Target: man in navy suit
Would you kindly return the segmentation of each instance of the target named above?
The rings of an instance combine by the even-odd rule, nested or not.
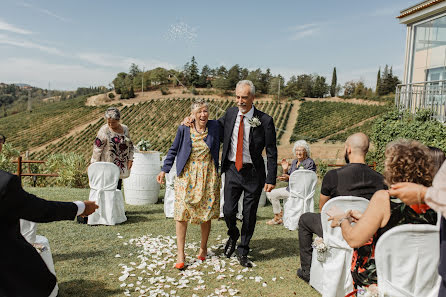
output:
[[[269,193],[275,187],[277,170],[277,158],[276,135],[274,123],[272,117],[256,109],[253,105],[255,94],[255,88],[252,82],[248,80],[239,81],[236,88],[236,99],[237,107],[229,108],[219,121],[223,129],[222,173],[225,173],[224,198],[223,212],[229,235],[224,252],[227,257],[231,256],[235,250],[237,241],[241,236],[240,243],[237,248],[237,256],[241,265],[245,267],[252,267],[252,263],[248,260],[249,244],[254,232],[256,221],[256,215],[262,189]],[[243,204],[243,220],[241,233],[236,225],[236,218],[238,202],[241,196],[244,191]],[[268,175],[266,175],[265,164],[261,153],[266,149]]]
[[[43,260],[34,247],[26,241],[20,232],[20,218],[35,222],[47,222],[63,220],[72,220],[78,215],[87,216],[93,213],[98,207],[94,202],[90,201],[63,202],[49,201],[39,198],[24,191],[18,177],[4,171],[0,170],[0,236],[1,240],[0,249],[0,261],[2,268],[0,272],[0,297],[48,297],[56,285],[56,277],[51,273]],[[2,147],[3,141],[0,141],[0,152]]]
[[[262,189],[269,193],[275,187],[277,170],[277,158],[276,135],[274,123],[272,117],[256,109],[253,105],[255,94],[255,87],[251,81],[247,80],[237,82],[236,91],[236,99],[237,107],[230,107],[219,121],[222,129],[220,136],[223,146],[221,166],[221,172],[225,173],[224,200],[223,212],[228,230],[229,237],[223,253],[229,258],[235,252],[237,240],[241,237],[240,243],[237,248],[237,256],[241,265],[245,267],[252,267],[252,263],[248,260],[249,244],[254,232],[256,221],[256,215]],[[242,192],[244,192],[243,203],[243,221],[241,231],[236,227],[238,204]],[[182,123],[190,127],[193,118],[187,116]],[[266,149],[267,163],[267,175],[262,152]]]

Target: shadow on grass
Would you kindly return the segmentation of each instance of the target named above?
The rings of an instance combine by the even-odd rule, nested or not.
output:
[[[157,209],[143,210],[126,210],[126,215],[130,215],[139,214],[146,215],[162,213],[165,211],[161,208],[155,208]]]
[[[77,259],[83,258],[82,259],[97,257],[102,257],[105,253],[102,251],[95,251],[85,252],[81,251],[83,252],[62,253],[54,253],[53,258],[54,262],[64,261],[68,260]]]
[[[89,296],[102,297],[116,295],[119,293],[123,294],[123,291],[119,289],[110,289],[106,288],[106,284],[100,281],[86,280],[79,279],[75,280],[59,283],[59,292],[58,296],[65,296],[63,297],[72,296]]]
[[[141,216],[133,215],[127,213],[127,221],[123,223],[126,224],[133,224],[142,222],[146,222],[150,220],[150,219],[145,216]]]
[[[298,241],[297,234],[294,233],[295,237],[281,238],[267,238],[255,239],[251,240],[250,245],[253,249],[251,253],[255,261],[265,261],[282,258],[291,257],[298,257],[299,253],[299,245]]]

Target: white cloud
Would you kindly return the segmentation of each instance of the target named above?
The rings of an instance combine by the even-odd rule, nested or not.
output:
[[[299,31],[311,28],[317,27],[320,25],[317,23],[308,23],[310,24],[306,24],[294,26],[289,28],[290,31]]]
[[[18,3],[18,5],[29,8],[34,9],[44,14],[48,15],[57,19],[64,22],[69,22],[70,20],[70,19],[60,16],[46,9],[36,7],[28,3],[22,2],[23,3]]]
[[[142,69],[143,66],[146,69],[152,69],[158,67],[162,67],[167,69],[171,69],[175,68],[175,65],[165,62],[157,60],[148,60],[138,59],[130,57],[117,56],[108,54],[98,53],[89,53],[85,52],[77,55],[77,59],[78,58],[87,62],[93,64],[104,67],[118,68],[123,70],[127,70],[133,62],[137,65]]]
[[[314,35],[315,34],[319,32],[321,30],[318,28],[314,28],[310,29],[294,33],[290,38],[290,40],[299,40],[308,36]]]
[[[14,38],[4,34],[0,34],[0,44],[3,44],[18,47],[32,49],[36,49],[47,53],[56,55],[61,56],[65,56],[65,54],[60,50],[54,47],[50,47],[29,41],[21,39]]]
[[[288,31],[292,32],[290,37],[288,38],[291,40],[295,40],[293,41],[299,40],[308,36],[310,36],[316,34],[320,31],[320,27],[324,24],[322,23],[307,23],[309,24],[298,25],[291,27],[289,27],[287,31]]]
[[[0,19],[0,31],[6,31],[14,33],[22,34],[26,35],[31,34],[33,33],[31,31],[19,28],[14,25],[8,23]]]
[[[116,71],[100,69],[96,67],[86,67],[78,65],[50,63],[39,59],[17,58],[9,58],[7,59],[0,59],[0,82],[11,83],[27,83],[31,85],[44,88],[48,88],[48,83],[50,80],[52,88],[56,89],[71,90],[81,86],[91,86],[108,85],[116,75]]]

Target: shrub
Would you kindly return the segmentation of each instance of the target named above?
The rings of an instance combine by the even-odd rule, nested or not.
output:
[[[190,90],[190,92],[194,95],[199,95],[199,92],[195,89],[197,88],[192,87]]]
[[[374,145],[374,150],[368,154],[368,160],[377,162],[377,170],[382,172],[384,165],[384,155],[386,145],[390,142],[401,138],[417,140],[426,145],[430,146],[434,146],[446,151],[446,127],[438,121],[434,120],[430,120],[430,111],[422,110],[418,111],[415,115],[408,113],[402,113],[395,110],[387,113],[375,120],[370,137]]]
[[[316,159],[317,169],[317,174],[319,178],[319,179],[323,179],[323,178],[328,171],[328,162],[324,161],[320,159],[318,159],[317,161]]]
[[[171,93],[167,87],[164,86],[160,88],[161,94],[164,95],[169,95]]]
[[[20,155],[19,151],[13,148],[12,145],[7,143],[3,145],[3,148],[1,153],[0,154],[0,170],[3,170],[11,173],[16,172],[16,166],[13,162],[12,164],[13,159],[15,159]]]
[[[59,175],[56,179],[56,185],[61,186],[80,188],[86,187],[88,185],[88,181],[87,170],[88,164],[82,155],[74,153],[61,153],[55,154],[49,156],[46,163],[47,167],[47,171],[50,173],[56,173]]]
[[[108,98],[112,99],[116,98],[115,97],[114,93],[110,92],[108,95]]]

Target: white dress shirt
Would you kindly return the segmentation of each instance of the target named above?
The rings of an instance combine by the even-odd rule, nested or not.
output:
[[[86,207],[84,202],[80,201],[75,201],[72,203],[75,203],[77,205],[78,209],[76,216],[78,216],[84,212],[85,208]]]
[[[243,121],[244,126],[243,143],[243,163],[253,163],[250,155],[249,147],[249,143],[250,129],[251,127],[248,121],[253,117],[254,113],[254,108],[253,106],[248,112],[244,114]],[[231,138],[231,147],[229,153],[229,161],[235,162],[236,157],[238,134],[240,123],[240,116],[243,115],[239,110],[237,116]]]

